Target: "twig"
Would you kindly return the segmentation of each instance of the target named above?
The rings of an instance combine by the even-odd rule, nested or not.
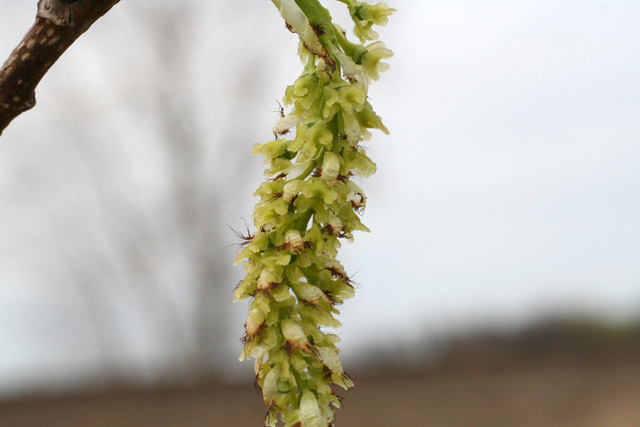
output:
[[[15,117],[35,106],[35,88],[50,68],[74,41],[82,34],[89,29],[91,25],[110,10],[119,0],[79,0],[70,5],[68,1],[54,0],[39,0],[35,22],[18,46],[12,52],[0,70],[0,135]]]

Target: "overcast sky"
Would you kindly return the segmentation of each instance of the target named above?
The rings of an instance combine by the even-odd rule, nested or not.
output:
[[[359,279],[366,284],[349,308],[345,324],[363,323],[357,331],[366,330],[361,312],[374,313],[372,330],[387,329],[408,337],[423,329],[444,330],[477,322],[519,322],[550,311],[587,310],[618,317],[636,315],[640,306],[640,84],[640,5],[631,2],[573,1],[509,1],[473,2],[472,1],[398,3],[399,12],[383,37],[396,53],[392,69],[374,90],[376,104],[392,132],[391,138],[375,138],[371,145],[373,158],[378,160],[379,172],[370,182],[368,220],[374,232],[349,249],[350,260],[360,266]]]
[[[627,1],[548,0],[544,1],[422,1],[398,0],[387,2],[398,10],[380,37],[397,55],[389,61],[392,67],[371,90],[372,103],[392,133],[388,136],[377,133],[367,145],[379,172],[361,184],[369,199],[363,220],[373,231],[342,247],[344,264],[360,285],[356,297],[342,307],[344,355],[351,358],[359,349],[379,344],[382,338],[403,342],[479,326],[517,326],[543,315],[585,311],[617,319],[636,317],[640,310],[640,8],[640,3]],[[63,87],[75,96],[94,91],[102,98],[95,108],[119,109],[111,103],[110,87],[97,87],[102,67],[127,69],[118,57],[132,58],[140,53],[135,30],[121,25],[133,0],[124,0],[62,58],[40,85],[37,108],[16,120],[0,139],[0,199],[5,218],[0,227],[0,384],[19,384],[24,372],[60,368],[40,356],[47,341],[37,334],[38,314],[79,306],[56,293],[65,285],[37,279],[25,248],[16,256],[16,230],[33,224],[21,222],[20,205],[9,190],[25,174],[37,180],[37,171],[11,167],[44,147],[33,128],[60,136],[48,115],[57,107],[46,100]],[[262,25],[229,25],[229,16],[208,15],[216,37],[193,48],[202,50],[203,61],[219,61],[219,76],[194,75],[202,80],[203,96],[213,97],[222,113],[239,77],[233,63],[240,57],[254,57],[265,84],[252,100],[254,117],[242,112],[252,134],[240,142],[248,155],[253,143],[267,140],[274,117],[275,102],[300,71],[295,38],[285,30],[269,1],[254,5]],[[30,24],[34,8],[12,6],[16,15],[2,14],[0,53],[5,58]],[[248,189],[237,211],[225,212],[224,224],[241,225],[240,217],[249,217],[254,202]],[[259,158],[249,163],[257,186],[261,175]],[[234,308],[240,335],[245,312],[240,305]],[[87,361],[96,355],[80,354]],[[115,112],[106,119],[119,119]],[[3,9],[10,0],[0,0]]]

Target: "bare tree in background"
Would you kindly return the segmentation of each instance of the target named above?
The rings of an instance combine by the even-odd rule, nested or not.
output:
[[[49,266],[41,273],[66,282],[82,296],[106,377],[118,373],[121,363],[119,352],[132,339],[127,329],[132,326],[118,319],[124,299],[134,308],[140,332],[151,345],[151,351],[161,353],[150,370],[154,377],[164,380],[213,378],[225,369],[220,362],[228,350],[223,346],[228,329],[228,311],[233,285],[228,257],[220,256],[233,238],[223,218],[237,203],[239,189],[244,192],[244,174],[234,173],[246,160],[247,146],[231,143],[242,136],[243,118],[236,113],[261,87],[252,75],[254,57],[235,61],[235,84],[238,97],[224,100],[224,111],[214,118],[208,117],[201,104],[202,90],[194,73],[216,75],[217,69],[204,70],[198,64],[199,51],[192,49],[198,31],[188,24],[214,7],[219,10],[230,7],[194,1],[179,1],[161,5],[129,5],[131,20],[135,19],[138,36],[147,40],[153,63],[146,70],[132,70],[129,82],[137,78],[135,92],[126,82],[123,89],[112,88],[130,120],[135,120],[138,141],[147,138],[142,145],[155,154],[152,158],[127,157],[126,144],[115,146],[95,139],[95,122],[82,119],[82,111],[74,111],[73,124],[61,146],[68,147],[74,152],[60,185],[34,182],[29,192],[65,191],[76,185],[83,197],[79,204],[90,204],[90,208],[64,210],[55,215],[46,214],[49,229],[54,230],[58,246],[52,249],[64,262]],[[150,167],[159,174],[160,187],[151,190],[135,184],[137,170]],[[60,123],[65,123],[65,111],[72,109],[61,92],[58,98]],[[86,209],[94,214],[87,219]],[[218,67],[214,60],[209,66]]]

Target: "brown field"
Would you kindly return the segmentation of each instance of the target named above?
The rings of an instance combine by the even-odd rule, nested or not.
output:
[[[394,368],[394,372],[376,376],[363,374],[356,375],[356,387],[345,394],[344,408],[337,413],[336,426],[357,426],[380,427],[400,426],[469,427],[640,427],[640,363],[636,335],[614,336],[613,341],[594,340],[592,336],[572,341],[560,336],[550,340],[536,336],[514,341],[483,337],[465,341],[453,346],[438,362],[409,372]],[[261,426],[264,410],[259,396],[252,386],[227,386],[207,385],[188,388],[107,391],[55,398],[31,398],[0,403],[0,427],[148,427]]]

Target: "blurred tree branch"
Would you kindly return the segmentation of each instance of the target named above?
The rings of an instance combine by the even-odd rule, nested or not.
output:
[[[272,53],[264,49],[236,59],[232,70],[220,70],[217,58],[230,56],[236,50],[234,44],[209,43],[216,34],[209,22],[222,22],[240,30],[241,44],[249,43],[251,31],[262,19],[259,10],[239,16],[237,3],[202,2],[198,0],[171,0],[158,7],[152,2],[133,2],[120,12],[117,31],[99,24],[90,33],[111,34],[111,39],[103,37],[88,49],[101,52],[91,65],[102,69],[90,89],[108,92],[105,96],[86,96],[64,84],[86,73],[84,63],[70,64],[65,75],[49,75],[50,88],[40,87],[57,104],[42,129],[15,128],[13,139],[33,130],[36,139],[53,131],[60,136],[54,149],[45,144],[51,154],[37,155],[24,143],[25,159],[9,163],[17,180],[0,187],[0,206],[8,205],[7,196],[29,195],[21,209],[15,209],[16,218],[30,217],[29,229],[40,243],[25,243],[21,257],[24,261],[24,277],[70,300],[79,310],[51,304],[61,320],[56,351],[94,361],[100,382],[118,384],[130,381],[189,382],[218,380],[234,374],[227,362],[237,358],[237,346],[228,303],[235,280],[230,268],[234,255],[232,249],[224,249],[230,238],[225,223],[237,220],[239,196],[249,175],[228,172],[246,169],[245,141],[255,140],[258,133],[246,125],[246,118],[265,109],[251,99],[266,99],[269,86],[264,75],[255,75],[255,68],[268,61]],[[22,230],[5,220],[9,214],[5,208],[0,209],[0,236]],[[79,0],[72,5],[77,26],[80,18],[74,7],[90,0]],[[224,158],[229,168],[216,167],[215,159]],[[0,239],[0,260],[5,246],[5,239]],[[30,180],[18,176],[23,167]],[[123,41],[132,40],[125,50],[120,49]],[[103,128],[105,114],[114,114]],[[44,338],[34,345],[48,345]],[[225,78],[209,79],[224,72]],[[27,313],[34,318],[38,321],[38,313]],[[109,106],[117,105],[117,115]]]
[[[82,0],[69,4],[60,0],[40,0],[38,4],[38,12],[35,22],[19,44],[10,55],[0,70],[0,135],[15,117],[35,106],[35,90],[39,82],[57,60],[76,39],[89,29],[91,25],[110,10],[119,0]],[[68,15],[56,20],[55,12],[68,10]]]

